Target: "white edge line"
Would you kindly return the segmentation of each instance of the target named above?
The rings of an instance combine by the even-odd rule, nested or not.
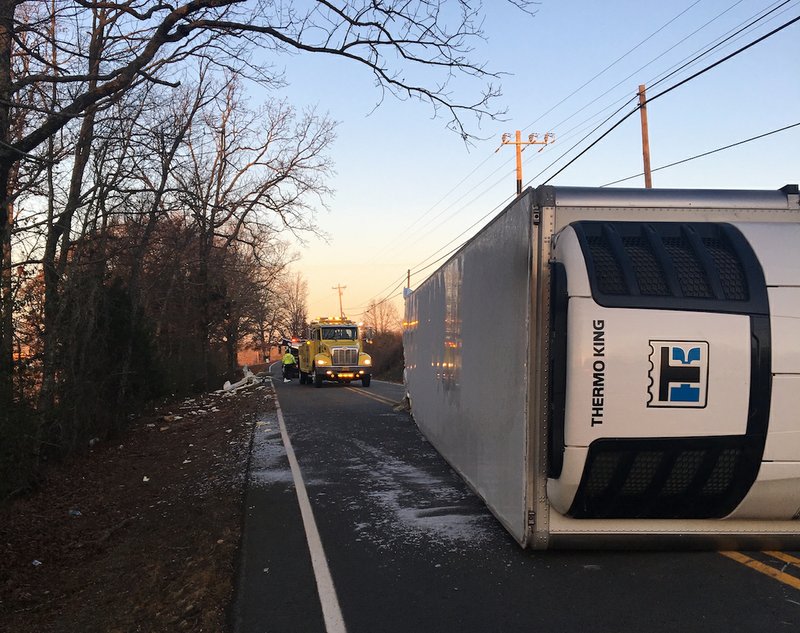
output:
[[[302,476],[293,448],[290,442],[281,409],[275,392],[276,410],[281,434],[293,477],[307,540],[327,633],[346,633],[346,629],[332,578]]]

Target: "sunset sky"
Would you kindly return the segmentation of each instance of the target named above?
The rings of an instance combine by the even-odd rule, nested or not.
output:
[[[486,1],[485,42],[476,48],[474,58],[486,61],[489,69],[507,73],[501,80],[503,94],[494,105],[507,111],[503,121],[466,121],[480,139],[469,146],[446,127],[447,119],[433,118],[430,105],[383,96],[368,71],[349,62],[310,54],[279,58],[289,84],[282,95],[299,108],[313,106],[340,123],[331,156],[337,172],[331,183],[336,194],[316,219],[328,242],[312,237],[295,247],[301,259],[293,266],[309,283],[309,316],[336,315],[339,309],[337,285],[347,286],[343,295],[344,313],[358,319],[369,301],[389,297],[402,310],[401,288],[408,269],[412,269],[412,287],[424,280],[447,255],[499,212],[515,193],[514,152],[510,145],[497,152],[503,132],[555,133],[556,141],[538,153],[534,147],[524,153],[523,182],[532,186],[541,185],[613,123],[633,109],[632,102],[582,143],[581,139],[635,95],[639,84],[647,84],[650,98],[800,15],[800,2],[777,2],[701,0],[677,3],[631,0],[611,2],[543,0],[534,18],[499,0]],[[800,21],[659,98],[647,107],[653,169],[800,122]],[[800,181],[800,126],[653,174],[655,188],[777,188]],[[599,186],[643,171],[638,112],[547,184]],[[666,74],[771,9],[775,12],[690,66],[657,84]],[[467,101],[475,96],[481,85],[460,79],[453,87],[455,97]],[[642,177],[615,186],[644,186]]]

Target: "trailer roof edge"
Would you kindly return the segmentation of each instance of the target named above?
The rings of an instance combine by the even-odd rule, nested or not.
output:
[[[541,185],[535,191],[535,203],[539,206],[580,207],[633,207],[686,208],[768,209],[800,210],[800,198],[797,185],[789,184],[777,190],[679,189],[611,188],[581,187]]]

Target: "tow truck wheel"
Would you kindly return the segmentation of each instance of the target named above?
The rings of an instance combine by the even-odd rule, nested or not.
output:
[[[323,380],[322,376],[315,373],[314,378],[314,386],[318,388],[322,387]]]
[[[371,380],[371,376],[367,375],[365,375],[361,380],[363,388],[364,387],[369,387],[370,385]]]
[[[301,369],[299,372],[299,383],[302,385],[306,383],[306,374]]]

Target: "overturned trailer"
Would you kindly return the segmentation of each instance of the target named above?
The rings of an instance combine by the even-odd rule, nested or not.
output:
[[[800,198],[796,184],[776,191],[609,189],[544,186],[527,190],[406,298],[404,340],[407,389],[414,419],[427,438],[476,492],[521,545],[540,549],[563,547],[800,547]]]

